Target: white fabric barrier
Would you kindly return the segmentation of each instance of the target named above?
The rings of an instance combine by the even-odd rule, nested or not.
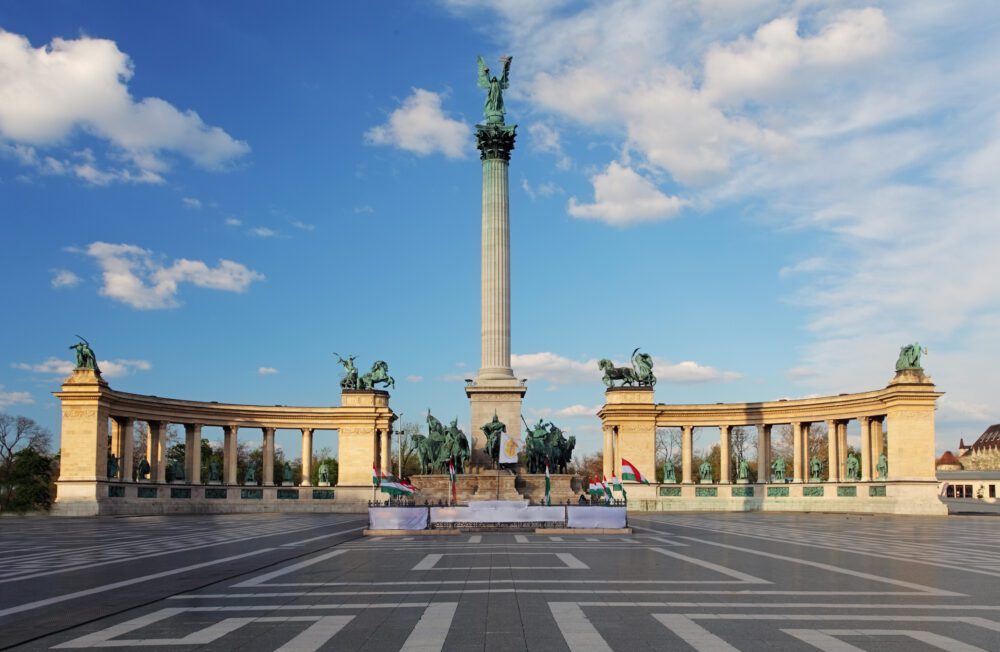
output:
[[[423,530],[428,528],[428,509],[424,507],[382,507],[378,508],[369,508],[369,529],[384,530]]]
[[[539,523],[565,522],[565,508],[553,506],[531,506],[519,501],[483,501],[473,502],[466,506],[433,507],[429,510],[431,523]]]
[[[617,529],[626,527],[626,507],[585,506],[568,506],[567,511],[567,528],[594,528]]]

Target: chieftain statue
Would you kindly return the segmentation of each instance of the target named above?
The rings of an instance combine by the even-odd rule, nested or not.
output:
[[[374,390],[378,384],[382,383],[389,387],[394,387],[394,378],[389,375],[387,362],[377,359],[369,372],[360,376],[357,368],[354,363],[356,356],[349,356],[346,360],[334,351],[334,355],[338,357],[338,362],[345,368],[345,374],[340,383],[342,389],[353,390]]]
[[[650,355],[645,353],[639,353],[639,348],[635,348],[631,356],[631,367],[616,367],[610,359],[602,359],[597,363],[603,374],[602,382],[609,388],[615,387],[615,381],[621,381],[621,386],[653,387],[656,383],[656,378],[652,371],[653,361]]]
[[[328,463],[324,461],[319,467],[318,472],[318,479],[321,484],[329,484],[330,480],[329,469]]]
[[[667,457],[663,467],[663,483],[667,483],[669,484],[676,483],[676,475],[674,463],[670,457]]]
[[[809,461],[810,481],[815,482],[820,482],[823,464],[817,456],[813,456]]]
[[[848,480],[855,481],[860,481],[860,462],[857,456],[852,453],[847,455],[846,464],[846,475]]]
[[[541,418],[535,426],[530,426],[525,422],[528,433],[526,438],[525,449],[527,456],[528,473],[544,473],[546,461],[549,465],[550,472],[561,473],[566,473],[571,460],[576,441],[575,436],[565,437],[562,430],[551,422],[545,423]]]
[[[749,462],[745,459],[741,459],[738,465],[738,480],[749,480]]]
[[[137,479],[144,480],[142,479],[147,479],[149,474],[151,470],[151,467],[149,462],[145,455],[143,455],[140,460],[137,470]]]
[[[700,465],[699,469],[700,483],[712,483],[712,467],[710,462],[706,460]]]
[[[876,464],[877,478],[879,480],[883,480],[887,479],[888,471],[888,462],[887,457],[885,453],[881,453],[878,459],[877,466]]]
[[[101,374],[94,352],[87,341],[82,336],[76,335],[81,341],[69,347],[70,349],[75,350],[76,356],[76,364],[75,369],[79,370],[84,369],[89,369],[94,371],[99,377]]]
[[[502,433],[506,431],[506,425],[500,421],[496,412],[493,418],[489,423],[483,425],[480,429],[484,433],[486,440],[485,450],[493,462],[494,468],[498,463],[500,452],[500,445],[502,437]]]
[[[502,73],[500,77],[490,76],[490,70],[481,54],[478,58],[478,86],[487,90],[483,113],[487,124],[493,124],[504,125],[505,110],[502,91],[508,89],[509,77],[509,71],[512,57],[508,56],[501,57]]]
[[[772,462],[771,467],[773,474],[774,481],[784,483],[786,480],[786,463],[784,459],[780,457]]]
[[[413,443],[421,469],[421,474],[434,473],[447,473],[449,462],[454,464],[456,473],[465,473],[467,463],[471,456],[469,441],[463,431],[458,428],[458,421],[456,417],[446,428],[428,409],[427,419],[428,435],[415,434],[412,438]]]
[[[900,347],[900,353],[895,366],[896,371],[913,370],[922,371],[921,360],[921,354],[927,355],[927,349],[920,346],[918,342]]]

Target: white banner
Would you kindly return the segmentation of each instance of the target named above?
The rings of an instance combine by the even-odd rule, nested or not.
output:
[[[516,501],[483,501],[471,503],[467,506],[443,507],[432,507],[430,517],[432,523],[549,523],[554,522],[565,523],[565,507],[532,506]]]
[[[506,464],[517,463],[518,459],[518,454],[523,448],[523,442],[516,436],[512,436],[505,431],[501,433],[501,440],[499,458],[499,463]]]
[[[380,508],[369,508],[369,529],[386,530],[423,530],[428,528],[428,509],[424,507],[384,507]]]
[[[617,529],[626,527],[626,507],[580,506],[568,506],[567,511],[567,527],[572,528],[610,528]]]

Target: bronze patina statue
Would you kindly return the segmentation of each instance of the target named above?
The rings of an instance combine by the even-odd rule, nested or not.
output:
[[[773,476],[774,482],[784,483],[786,480],[785,476],[786,472],[786,464],[784,458],[779,457],[772,463],[771,468],[773,472]]]
[[[468,460],[471,456],[469,442],[465,434],[458,427],[458,422],[457,418],[452,421],[447,428],[428,411],[427,419],[428,431],[428,436],[415,435],[412,439],[421,468],[421,473],[448,473],[449,462],[454,463],[456,474],[465,473]]]
[[[252,464],[248,464],[244,478],[244,484],[251,485],[255,485],[257,484],[255,464],[250,463]]]
[[[669,456],[665,462],[663,468],[663,483],[667,483],[671,484],[676,483],[675,467],[672,460]]]
[[[653,387],[656,383],[656,378],[652,371],[653,361],[650,355],[645,353],[639,353],[639,348],[635,348],[631,357],[631,367],[616,367],[610,359],[602,359],[597,363],[603,374],[602,382],[609,388],[615,387],[615,381],[621,381],[621,386]]]
[[[487,90],[483,113],[487,124],[504,124],[505,110],[502,91],[508,89],[509,79],[509,71],[512,57],[508,56],[501,57],[502,73],[500,77],[490,76],[490,70],[481,54],[478,58],[478,86]]]
[[[887,457],[885,453],[881,453],[878,459],[876,468],[877,472],[877,480],[883,480],[887,479],[888,469],[888,464]]]
[[[282,484],[289,485],[293,484],[293,473],[291,465],[288,461],[286,461],[283,468],[283,480]]]
[[[847,455],[846,464],[846,474],[848,480],[856,481],[860,480],[860,462],[857,456],[852,453]]]
[[[380,360],[375,361],[370,371],[363,375],[359,376],[358,370],[354,363],[356,356],[350,355],[346,360],[334,351],[334,355],[338,357],[338,361],[344,368],[345,374],[340,383],[342,389],[351,390],[371,390],[381,383],[394,388],[394,378],[389,375],[387,362]]]
[[[701,483],[712,483],[713,480],[712,475],[712,468],[711,463],[706,460],[699,467],[699,475]]]
[[[749,480],[749,465],[747,460],[743,459],[739,461],[738,470],[738,480]]]
[[[109,454],[107,460],[107,476],[109,480],[113,480],[118,478],[119,469],[119,465],[117,457],[113,454]]]
[[[220,466],[218,462],[213,458],[208,465],[209,475],[209,483],[220,483]]]
[[[76,356],[76,365],[75,369],[92,369],[99,377],[101,374],[94,352],[87,341],[82,336],[76,335],[81,341],[69,347],[70,349],[75,350]]]
[[[329,468],[326,462],[323,462],[320,466],[318,472],[318,479],[320,483],[329,484],[330,480],[329,472]]]
[[[499,420],[498,416],[495,411],[493,419],[488,423],[480,427],[486,438],[486,443],[485,450],[493,462],[495,468],[499,460],[501,436],[506,430],[506,425]]]
[[[810,481],[815,482],[820,482],[823,464],[817,456],[813,456],[809,461],[810,477]]]
[[[137,470],[137,479],[147,479],[151,469],[148,459],[143,455],[140,460]]]
[[[900,353],[895,366],[896,372],[907,370],[915,370],[922,371],[921,358],[921,354],[927,354],[927,349],[920,347],[919,343],[914,343],[900,347]]]

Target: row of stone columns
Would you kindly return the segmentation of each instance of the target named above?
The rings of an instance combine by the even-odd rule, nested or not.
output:
[[[135,470],[133,464],[135,419],[127,417],[111,417],[111,452],[119,459],[119,478],[110,478],[131,481]],[[166,451],[168,422],[147,420],[148,430],[146,448],[152,482],[166,482]],[[184,424],[185,434],[185,483],[192,484],[201,484],[201,454],[202,424]],[[239,484],[237,475],[238,441],[239,425],[225,425],[224,429],[222,483],[232,485]],[[274,485],[275,427],[262,427],[263,443],[262,484],[266,486]],[[311,486],[311,476],[313,457],[313,428],[301,428],[302,454],[302,486]],[[384,474],[391,470],[391,447],[390,432],[376,430],[375,465],[379,465]]]
[[[884,451],[883,432],[883,416],[865,416],[859,418],[861,429],[861,481],[871,481],[874,477],[878,459]],[[847,437],[847,420],[827,420],[828,468],[828,482],[838,482],[846,479]],[[808,434],[812,422],[791,422],[793,446],[793,456],[791,474],[792,482],[805,482],[809,475]],[[773,424],[758,424],[756,428],[758,439],[758,483],[769,482],[772,461],[771,448],[771,437]],[[694,426],[682,425],[681,450],[682,484],[694,484],[693,451],[693,434]],[[731,460],[731,425],[720,425],[720,460]],[[617,450],[614,429],[605,429],[605,450]],[[720,484],[732,483],[730,464],[724,463],[720,465]],[[619,455],[615,452],[612,469],[620,468]]]

